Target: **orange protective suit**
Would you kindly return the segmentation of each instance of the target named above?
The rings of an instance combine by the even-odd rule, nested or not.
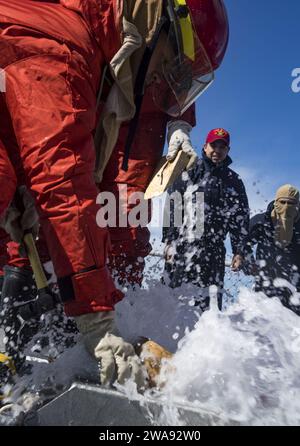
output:
[[[96,98],[104,65],[110,61],[120,47],[120,2],[109,0],[66,0],[47,2],[24,0],[0,1],[0,67],[6,71],[6,92],[0,95],[0,112],[1,124],[0,137],[5,145],[1,146],[0,173],[5,170],[8,198],[1,204],[0,213],[4,210],[12,196],[17,177],[20,184],[26,183],[34,194],[40,215],[42,228],[59,283],[67,314],[73,316],[85,313],[112,309],[115,303],[122,298],[122,293],[116,290],[106,265],[110,244],[108,229],[97,227],[96,214],[99,208],[96,204],[97,190],[93,178],[95,159],[93,137],[96,121]],[[121,170],[121,166],[129,124],[122,124],[117,143],[104,173],[100,189],[113,192],[118,198],[119,185],[127,184],[129,193],[144,191],[163,150],[167,120],[171,119],[155,107],[149,92],[146,91],[138,130],[133,144],[127,173]],[[122,281],[126,280],[131,283],[141,283],[145,257],[151,249],[148,228],[117,228],[109,228],[112,244],[110,267]],[[182,118],[194,125],[194,107]],[[18,258],[12,244],[11,254],[19,265],[22,260]],[[9,159],[11,159],[17,175],[11,170]]]
[[[96,99],[103,66],[114,54],[120,45],[119,34],[113,31],[109,22],[112,12],[109,8],[104,11],[99,11],[97,40],[89,23],[77,13],[58,4],[14,0],[8,1],[0,0],[0,67],[5,71],[6,91],[0,95],[5,104],[5,111],[1,110],[0,120],[7,120],[7,114],[11,120],[27,185],[33,193],[40,214],[41,224],[58,279],[67,314],[73,316],[91,312],[111,310],[122,295],[115,287],[106,265],[107,256],[110,244],[108,231],[97,226],[95,217],[99,207],[96,203],[97,190],[93,177],[95,154],[92,134],[96,118]],[[15,177],[8,159],[13,157],[14,145],[5,144],[10,138],[3,128],[4,138],[1,147],[1,172],[6,170],[7,188],[0,210],[1,215],[10,200],[15,184]],[[73,2],[85,4],[93,2]],[[112,6],[114,2],[106,2]]]

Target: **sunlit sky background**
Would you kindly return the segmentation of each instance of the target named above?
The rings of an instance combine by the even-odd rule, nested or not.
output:
[[[224,127],[230,131],[232,141],[230,154],[234,162],[231,167],[241,175],[246,185],[252,213],[265,209],[268,201],[272,199],[277,188],[284,183],[291,183],[300,188],[300,95],[292,92],[292,71],[296,68],[300,68],[300,0],[225,0],[230,24],[230,37],[229,46],[222,66],[216,73],[215,83],[197,100],[197,125],[192,134],[192,141],[199,155],[206,135],[211,128]],[[155,233],[160,233],[157,227]]]

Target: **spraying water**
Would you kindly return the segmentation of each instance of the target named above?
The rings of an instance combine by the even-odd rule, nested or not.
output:
[[[186,335],[179,343],[179,349],[172,362],[173,371],[170,373],[170,366],[165,367],[165,377],[166,385],[163,391],[169,401],[177,401],[186,402],[204,410],[217,413],[224,422],[248,425],[300,425],[300,378],[298,373],[300,364],[300,318],[289,310],[283,307],[278,299],[268,299],[264,296],[251,292],[247,289],[241,289],[238,302],[227,309],[224,313],[220,313],[215,306],[210,311],[206,312],[196,324],[195,329]]]
[[[127,292],[125,299],[116,306],[117,322],[122,335],[130,341],[141,335],[151,338],[175,353],[171,363],[166,363],[162,371],[162,380],[167,382],[161,392],[150,396],[164,402],[164,411],[158,420],[153,420],[154,424],[171,425],[186,424],[179,416],[174,404],[185,404],[216,416],[216,424],[271,425],[300,425],[300,318],[291,311],[282,306],[278,299],[268,299],[264,295],[255,293],[245,287],[239,287],[237,301],[231,304],[222,312],[218,311],[216,302],[212,294],[211,309],[202,315],[194,305],[193,297],[198,289],[187,286],[174,290],[157,282],[141,290]],[[97,370],[80,343],[68,350],[52,364],[34,364],[32,375],[16,386],[15,395],[20,394],[20,387],[35,393],[45,387],[45,382],[62,389],[68,386],[78,377],[89,374],[97,377]],[[130,382],[123,390],[130,397],[137,397]],[[144,396],[139,396],[142,404]]]

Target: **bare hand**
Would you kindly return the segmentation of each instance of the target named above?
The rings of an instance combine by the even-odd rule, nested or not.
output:
[[[164,258],[166,262],[172,262],[174,260],[174,256],[176,252],[176,249],[173,243],[169,245],[167,245],[165,246],[164,253]]]
[[[240,255],[238,254],[234,256],[232,260],[231,267],[232,271],[236,272],[241,270],[244,260],[244,258]]]

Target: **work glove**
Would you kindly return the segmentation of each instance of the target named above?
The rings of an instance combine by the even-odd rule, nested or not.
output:
[[[167,160],[171,161],[175,159],[180,149],[182,149],[190,158],[187,168],[187,170],[191,168],[197,159],[197,155],[194,149],[193,149],[189,134],[192,128],[191,125],[184,121],[170,121],[167,126],[167,136],[169,145],[168,147]]]
[[[137,386],[137,390],[142,390],[145,386],[145,381],[144,372],[140,360],[136,355],[133,346],[125,341],[119,334],[114,322],[114,311],[101,312],[86,314],[74,318],[79,330],[82,335],[86,347],[90,354],[99,362],[100,368],[100,383],[105,386],[111,386],[116,380],[119,384],[123,384],[129,379],[133,379]]]
[[[21,243],[23,239],[25,231],[31,231],[34,237],[38,235],[39,222],[39,218],[38,214],[36,210],[35,203],[32,196],[26,186],[20,186],[18,189],[19,199],[24,210],[20,209],[15,198],[14,198],[0,222],[0,226],[9,234],[12,240],[16,242]]]

